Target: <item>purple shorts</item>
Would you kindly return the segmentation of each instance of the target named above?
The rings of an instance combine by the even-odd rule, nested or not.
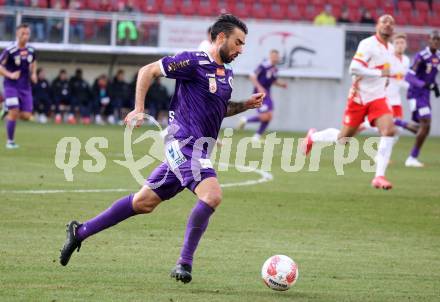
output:
[[[31,89],[20,89],[13,87],[5,87],[4,90],[5,104],[8,110],[16,108],[19,108],[20,111],[27,112],[33,112],[33,102],[32,93]]]
[[[216,173],[209,159],[202,158],[198,159],[192,156],[192,148],[186,146],[179,150],[174,150],[172,161],[167,155],[167,162],[165,162],[156,167],[144,183],[153,190],[162,200],[166,200],[170,199],[186,188],[190,190],[194,193],[195,189],[200,182],[207,178],[213,177],[217,177]]]
[[[264,99],[261,107],[257,109],[259,113],[273,112],[273,102],[270,95],[268,94],[267,94]]]
[[[418,97],[409,99],[410,110],[412,111],[412,120],[416,122],[419,122],[421,118],[422,119],[431,119],[432,115],[431,110],[430,100],[429,97],[420,96]]]

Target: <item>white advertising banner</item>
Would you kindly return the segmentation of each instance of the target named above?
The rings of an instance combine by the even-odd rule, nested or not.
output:
[[[345,43],[345,37],[343,29],[336,27],[319,27],[311,25],[288,23],[258,22],[247,22],[249,33],[246,39],[246,44],[243,53],[232,63],[235,74],[248,74],[254,70],[260,62],[267,58],[270,50],[275,49],[279,50],[281,55],[281,62],[279,66],[280,76],[295,77],[326,78],[341,79],[343,75]],[[177,50],[196,49],[200,42],[206,38],[206,30],[213,21],[186,20],[188,19],[175,20],[166,18],[160,24],[159,47],[170,48]]]

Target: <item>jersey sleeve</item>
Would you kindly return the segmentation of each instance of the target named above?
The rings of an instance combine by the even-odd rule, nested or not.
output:
[[[366,67],[368,67],[368,63],[370,60],[372,56],[372,53],[371,48],[366,40],[364,40],[360,42],[355,54],[353,58],[353,61],[356,61],[360,63]]]
[[[262,64],[258,65],[258,67],[254,70],[253,74],[258,77],[259,75],[263,70],[264,69]]]
[[[417,53],[413,60],[412,65],[411,63],[410,70],[411,70],[415,73],[420,65],[423,64],[423,57],[419,54],[421,53]]]
[[[0,63],[1,65],[5,65],[7,63],[9,51],[8,53],[7,49],[5,49],[1,52],[0,57]]]
[[[189,80],[193,79],[195,74],[196,68],[199,64],[199,60],[193,53],[189,52],[182,52],[173,56],[169,56],[163,57],[160,61],[160,66],[162,74],[167,78],[185,80]]]

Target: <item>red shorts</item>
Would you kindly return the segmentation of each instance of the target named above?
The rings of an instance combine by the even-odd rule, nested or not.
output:
[[[350,99],[347,104],[344,114],[344,119],[343,124],[347,126],[353,127],[357,127],[363,123],[366,116],[373,127],[374,125],[374,120],[386,114],[392,115],[392,112],[385,98],[381,98],[370,102],[365,104],[361,104],[357,103]]]
[[[396,118],[402,119],[403,117],[403,113],[402,106],[400,105],[393,105],[392,107],[393,117]]]

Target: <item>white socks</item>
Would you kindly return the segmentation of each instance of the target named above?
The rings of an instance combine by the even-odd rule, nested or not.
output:
[[[313,133],[311,136],[312,141],[315,142],[335,142],[338,140],[338,136],[340,132],[340,130],[333,128],[329,128],[318,132]]]
[[[395,142],[395,137],[388,137],[382,136],[380,139],[378,150],[376,157],[376,177],[385,175],[385,171],[388,165],[390,158],[393,146]]]

